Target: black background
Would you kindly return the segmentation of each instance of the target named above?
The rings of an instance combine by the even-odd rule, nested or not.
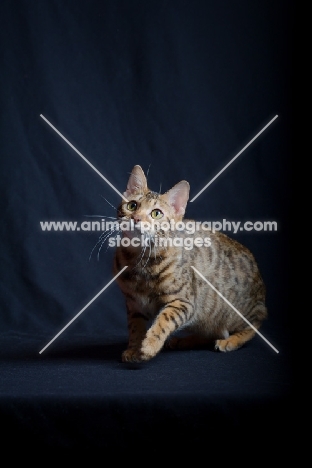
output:
[[[251,427],[261,418],[266,424],[269,414],[276,424],[285,425],[277,416],[291,396],[292,380],[290,325],[290,162],[292,146],[293,3],[281,1],[118,1],[24,1],[4,0],[0,5],[1,63],[0,83],[1,103],[1,316],[1,372],[0,393],[1,413],[8,426],[7,435],[26,441],[34,437],[50,446],[124,444],[136,437],[143,439],[152,428],[167,427],[172,431],[185,430],[196,440],[205,435],[207,419],[215,428],[224,423],[230,428]],[[166,191],[183,178],[191,184],[190,200],[277,114],[277,119],[188,207],[186,216],[198,220],[277,221],[277,232],[239,232],[231,235],[249,247],[256,257],[266,285],[269,317],[261,332],[279,350],[278,354],[258,336],[243,349],[225,355],[208,351],[164,352],[145,365],[128,367],[119,360],[127,341],[125,306],[117,285],[113,283],[40,354],[42,350],[112,278],[112,250],[95,248],[100,232],[41,232],[40,220],[96,220],[89,215],[114,216],[120,197],[39,115],[49,120],[120,192],[124,192],[131,168],[137,163],[147,172],[150,189]]]

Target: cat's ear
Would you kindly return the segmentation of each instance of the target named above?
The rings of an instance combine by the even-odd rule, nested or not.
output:
[[[189,194],[190,187],[188,181],[182,180],[168,191],[165,195],[169,204],[173,207],[177,216],[183,216],[185,212],[187,203],[188,202]]]
[[[140,165],[135,165],[133,168],[127,184],[127,188],[125,192],[123,194],[126,198],[130,198],[132,196],[130,195],[139,194],[143,194],[147,189],[147,183],[145,175]]]

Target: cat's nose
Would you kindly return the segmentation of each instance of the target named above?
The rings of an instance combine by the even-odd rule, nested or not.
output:
[[[133,219],[135,223],[139,223],[141,220],[142,219],[138,216],[134,216]]]

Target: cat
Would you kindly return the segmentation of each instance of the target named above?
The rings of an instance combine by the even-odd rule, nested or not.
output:
[[[265,304],[266,289],[257,264],[253,255],[249,249],[220,231],[203,230],[197,223],[198,229],[191,239],[188,230],[180,228],[193,220],[185,220],[184,216],[189,196],[189,183],[183,179],[168,191],[162,194],[150,190],[147,185],[147,179],[140,165],[135,165],[132,170],[121,202],[117,209],[118,223],[126,223],[114,254],[113,271],[116,276],[124,267],[128,267],[115,279],[125,298],[129,338],[127,347],[123,352],[121,358],[122,362],[143,362],[155,357],[163,348],[178,349],[191,349],[213,345],[215,350],[225,352],[238,349],[254,337],[267,315],[267,308]],[[180,230],[168,229],[168,226],[179,226]],[[204,279],[210,281],[212,288]]]

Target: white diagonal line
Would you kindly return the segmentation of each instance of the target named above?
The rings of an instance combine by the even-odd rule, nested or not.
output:
[[[208,285],[226,302],[241,318],[245,320],[250,327],[254,329],[257,334],[277,353],[279,353],[279,352],[262,334],[244,317],[227,299],[209,282],[195,267],[191,266],[191,267]]]
[[[196,196],[191,199],[190,202],[192,202],[210,185],[211,185],[214,180],[232,163],[247,147],[251,145],[251,144],[260,134],[264,132],[264,131],[278,116],[277,114],[268,124],[263,127],[261,131],[257,133],[257,135],[250,140],[248,144],[244,146],[244,147],[236,156],[231,159],[229,163],[226,164],[222,170],[218,172],[216,176],[212,179],[210,181],[203,189],[198,192]]]
[[[89,305],[102,294],[104,290],[106,290],[109,285],[114,281],[115,281],[118,276],[128,267],[126,266],[116,275],[115,275],[113,279],[107,283],[103,289],[93,297],[93,299],[85,306],[83,308],[69,323],[64,327],[39,353],[40,354],[66,329],[72,323],[73,323],[76,318],[84,312]]]
[[[52,129],[74,150],[94,171],[104,179],[106,183],[112,187],[124,200],[128,202],[129,200],[114,187],[95,167],[75,148],[56,128],[41,114],[40,113],[40,117],[45,120]]]

